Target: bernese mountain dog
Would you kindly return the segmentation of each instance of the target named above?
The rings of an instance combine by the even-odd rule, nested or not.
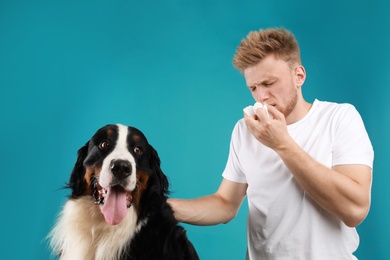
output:
[[[115,259],[148,260],[199,259],[194,247],[187,237],[185,229],[174,219],[173,210],[167,202],[169,182],[160,167],[160,160],[156,151],[149,143],[141,131],[133,127],[116,124],[103,126],[94,135],[78,152],[78,157],[70,177],[67,187],[71,189],[71,194],[67,200],[49,237],[53,253],[63,260]]]

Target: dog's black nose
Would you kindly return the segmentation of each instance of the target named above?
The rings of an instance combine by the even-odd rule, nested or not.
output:
[[[131,175],[132,171],[132,167],[129,161],[125,160],[113,160],[111,163],[111,171],[113,175],[119,179],[123,179]]]

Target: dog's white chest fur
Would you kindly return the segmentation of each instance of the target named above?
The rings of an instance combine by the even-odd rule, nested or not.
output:
[[[94,204],[90,196],[85,196],[77,199],[71,199],[67,201],[54,228],[50,234],[51,240],[51,245],[55,253],[61,254],[60,260],[79,260],[94,259],[99,260],[118,259],[124,248],[133,237],[136,232],[139,231],[146,221],[141,222],[137,226],[137,215],[133,207],[129,208],[127,215],[119,225],[111,226],[106,223],[103,216],[100,211],[100,207]]]

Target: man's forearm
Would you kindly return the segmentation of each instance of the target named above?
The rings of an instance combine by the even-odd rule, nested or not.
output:
[[[209,225],[214,225],[228,222],[235,216],[235,212],[233,210],[229,210],[229,206],[226,205],[218,196],[214,194],[208,196],[196,199],[191,200],[175,199],[168,199],[168,203],[170,204],[173,209],[175,217],[179,222],[182,222],[195,225],[200,225],[204,226]]]

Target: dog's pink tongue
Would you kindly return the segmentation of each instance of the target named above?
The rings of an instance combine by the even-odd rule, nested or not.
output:
[[[109,187],[107,193],[103,206],[102,205],[101,210],[104,216],[107,223],[111,225],[116,225],[120,223],[126,215],[127,213],[127,207],[126,192],[123,188],[119,187]]]

